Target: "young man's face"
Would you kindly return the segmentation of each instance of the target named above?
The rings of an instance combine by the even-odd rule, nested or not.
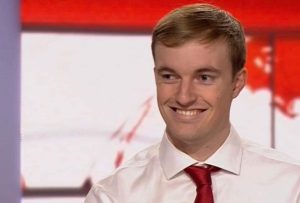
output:
[[[166,47],[160,43],[156,44],[155,51],[155,77],[156,81],[158,106],[161,114],[166,124],[166,132],[173,143],[179,148],[183,148],[192,145],[201,145],[206,142],[219,139],[221,137],[226,138],[230,129],[229,116],[232,99],[237,96],[244,85],[245,81],[245,70],[240,71],[233,79],[232,72],[232,65],[230,59],[229,50],[226,42],[219,40],[214,42],[203,44],[197,41],[190,41],[178,47]]]

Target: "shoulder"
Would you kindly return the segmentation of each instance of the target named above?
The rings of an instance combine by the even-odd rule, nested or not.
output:
[[[128,187],[129,185],[144,176],[145,172],[145,171],[149,171],[149,167],[158,167],[159,163],[158,153],[159,145],[160,144],[155,144],[139,152],[121,166],[113,171],[110,175],[96,183],[94,188],[101,188],[101,190],[112,191],[116,189],[120,186]]]
[[[244,162],[247,162],[246,166],[247,165],[253,164],[253,167],[254,166],[260,170],[264,171],[263,169],[269,170],[270,173],[281,173],[285,172],[288,175],[293,175],[300,178],[300,164],[299,160],[297,160],[282,152],[272,148],[263,146],[253,142],[246,140],[242,140],[244,159],[245,157]]]
[[[298,199],[300,196],[300,165],[298,161],[283,153],[275,149],[265,147],[255,143],[247,141],[243,141],[243,156],[241,165],[240,176],[242,180],[246,180],[249,187],[254,185],[265,186],[269,186],[261,190],[266,191],[280,191],[284,184],[284,192],[279,195],[284,195],[292,197],[297,196]]]
[[[155,144],[148,147],[137,153],[130,159],[123,164],[117,171],[119,171],[123,169],[130,168],[141,167],[145,166],[154,159],[158,158],[158,153],[160,144]]]

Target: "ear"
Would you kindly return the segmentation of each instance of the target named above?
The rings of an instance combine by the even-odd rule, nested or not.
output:
[[[236,74],[233,79],[233,98],[236,98],[239,94],[243,88],[246,84],[247,76],[247,70],[244,68],[237,73]]]

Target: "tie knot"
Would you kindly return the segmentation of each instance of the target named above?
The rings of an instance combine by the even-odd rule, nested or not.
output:
[[[193,180],[197,186],[198,187],[199,187],[203,185],[211,185],[211,172],[215,172],[215,171],[219,170],[219,168],[212,166],[207,167],[207,168],[195,166],[190,166],[186,168],[185,171]]]

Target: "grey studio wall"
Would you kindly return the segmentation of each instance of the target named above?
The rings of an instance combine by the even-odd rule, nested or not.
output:
[[[19,159],[20,146],[20,90],[20,33],[19,0],[0,0],[0,203],[15,203],[20,202],[20,187],[19,183],[20,177],[20,163]]]

